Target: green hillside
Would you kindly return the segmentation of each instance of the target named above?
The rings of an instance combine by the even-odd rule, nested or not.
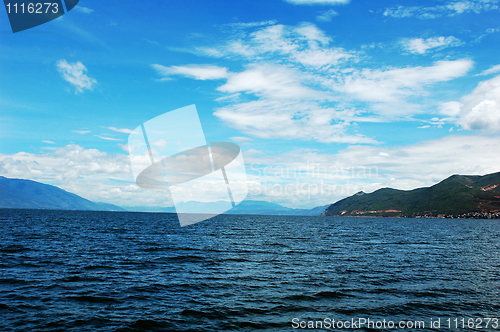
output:
[[[405,216],[411,217],[424,216],[455,216],[477,212],[496,213],[500,211],[500,172],[481,176],[474,176],[454,175],[432,186],[407,191],[388,188],[381,189],[369,194],[361,192],[337,202],[326,209],[325,216]]]

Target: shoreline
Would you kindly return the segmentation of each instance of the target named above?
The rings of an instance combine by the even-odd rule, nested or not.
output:
[[[421,215],[408,216],[404,215],[368,215],[364,214],[354,215],[349,215],[345,214],[341,215],[327,215],[324,213],[321,214],[321,216],[330,217],[360,217],[395,218],[422,218],[445,219],[500,219],[500,211],[495,211],[493,212],[470,212],[461,214],[451,215],[440,214],[436,216],[427,214]]]

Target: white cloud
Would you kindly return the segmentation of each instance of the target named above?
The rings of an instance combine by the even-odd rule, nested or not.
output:
[[[500,28],[489,28],[484,31],[486,32],[475,38],[476,39],[472,42],[474,43],[477,43],[481,41],[481,40],[485,38],[489,35],[493,33],[499,32],[500,30]]]
[[[453,12],[449,15],[460,14],[466,12],[471,12],[479,13],[483,10],[489,10],[490,8],[488,4],[484,4],[484,3],[489,1],[455,1],[457,2],[452,2],[448,3],[445,7]]]
[[[494,137],[475,135],[463,135],[459,136],[452,135],[442,138],[425,141],[408,146],[386,147],[353,146],[340,153],[338,157],[361,161],[359,165],[376,166],[382,171],[400,180],[395,184],[390,186],[401,189],[412,189],[421,185],[430,185],[453,174],[486,174],[500,171],[500,155],[490,153],[500,147],[500,137]],[[420,185],[415,185],[410,182],[405,183],[406,179],[420,182]],[[386,152],[390,157],[377,156],[378,152]]]
[[[92,90],[94,85],[98,83],[96,80],[86,75],[87,69],[81,62],[69,63],[63,59],[57,62],[57,68],[59,72],[66,81],[72,84],[75,88],[76,93],[81,92],[85,89]]]
[[[311,207],[331,203],[361,191],[370,192],[386,187],[407,190],[433,185],[454,174],[471,175],[482,175],[500,171],[500,155],[492,152],[500,148],[500,137],[482,136],[477,135],[459,136],[451,135],[446,137],[407,146],[386,147],[361,145],[351,146],[334,154],[321,153],[317,151],[304,149],[273,156],[269,156],[246,151],[244,157],[248,165],[249,199],[264,199],[292,207]]]
[[[118,139],[110,137],[98,135],[94,135],[94,136],[105,140],[116,141],[120,141],[123,139]]]
[[[234,38],[224,45],[213,47],[203,48],[199,48],[200,52],[212,57],[239,56],[247,60],[252,61],[264,58],[279,58],[281,62],[285,61],[313,68],[328,68],[353,58],[352,54],[339,47],[328,47],[332,40],[325,33],[312,24],[308,23],[303,23],[296,27],[292,27],[283,25],[273,25],[264,27],[248,34],[240,33],[237,38]]]
[[[443,16],[439,14],[427,13],[423,13],[419,15],[418,18],[423,19],[435,19],[440,17]]]
[[[484,100],[476,105],[468,112],[463,115],[459,121],[459,123],[464,129],[475,130],[485,130],[489,131],[500,132],[500,103],[495,100]]]
[[[499,32],[500,30],[500,28],[488,28],[486,31],[486,33],[490,33],[488,34]]]
[[[301,84],[300,76],[301,72],[284,66],[274,65],[252,65],[247,69],[242,72],[229,75],[225,84],[217,88],[218,91],[230,93],[245,92],[264,97],[280,99],[317,99],[322,97],[320,92],[316,91]]]
[[[413,17],[414,16],[420,19],[433,19],[443,16],[441,15],[453,16],[458,14],[474,12],[475,13],[487,12],[499,9],[498,1],[494,0],[493,1],[483,0],[471,0],[463,1],[457,0],[459,1],[449,1],[441,5],[432,6],[428,7],[418,6],[407,7],[403,6],[399,6],[387,8],[383,11],[383,15],[395,18]]]
[[[464,45],[459,39],[452,36],[446,37],[442,36],[440,37],[435,37],[424,39],[423,38],[407,39],[402,40],[401,43],[402,47],[412,53],[423,54],[427,53],[428,50],[433,49],[443,49],[447,47],[454,47]]]
[[[76,6],[73,8],[82,13],[89,14],[93,12],[95,10],[86,7],[80,6]]]
[[[72,132],[80,134],[86,134],[92,132],[88,130],[73,130]]]
[[[237,136],[233,137],[230,137],[230,139],[236,142],[241,143],[249,143],[247,142],[252,141],[252,138],[246,137]]]
[[[6,177],[28,179],[50,184],[55,184],[63,189],[71,192],[93,201],[102,201],[126,205],[127,200],[134,201],[133,194],[140,191],[133,183],[132,173],[127,155],[111,155],[96,149],[86,149],[76,145],[69,145],[52,152],[40,155],[21,152],[10,155],[0,154],[0,174]],[[123,182],[116,184],[111,180],[118,179]],[[118,189],[122,192],[120,194],[112,193]]]
[[[113,131],[122,133],[129,134],[133,132],[133,130],[125,128],[108,127],[103,127],[105,128]]]
[[[331,46],[332,39],[312,23],[303,23],[297,26],[274,25],[262,26],[234,34],[227,42],[220,45],[210,46],[210,50],[205,49],[204,55],[214,57],[241,58],[246,63],[240,72],[233,72],[224,67],[191,65],[172,67],[152,65],[162,75],[182,75],[198,79],[215,79],[225,81],[215,89],[227,95],[215,99],[230,105],[217,109],[214,114],[227,124],[243,131],[248,135],[264,138],[278,138],[312,140],[327,143],[339,142],[346,143],[375,143],[373,139],[357,134],[352,123],[357,122],[373,122],[406,120],[415,114],[424,113],[426,109],[415,101],[426,95],[433,84],[450,80],[465,75],[474,63],[470,60],[438,61],[429,66],[375,69],[371,68],[359,68],[360,57],[357,52],[351,52]]]
[[[460,114],[460,103],[455,101],[451,101],[453,102],[448,102],[442,103],[440,108],[440,113],[451,117],[454,117]]]
[[[398,7],[387,8],[382,15],[396,18],[400,18],[409,17],[413,16],[415,11],[420,7],[410,7],[396,6]]]
[[[331,93],[346,92],[357,98],[364,100],[379,102],[395,101],[397,96],[407,96],[422,92],[423,86],[437,82],[446,81],[464,75],[472,66],[471,60],[442,61],[436,62],[434,66],[420,67],[395,68],[384,70],[346,68],[342,71],[338,68],[347,65],[349,61],[356,63],[356,57],[353,52],[347,52],[342,49],[328,47],[331,39],[315,26],[309,23],[293,27],[281,25],[275,25],[263,28],[249,34],[247,38],[238,38],[239,48],[252,50],[253,55],[242,54],[251,62],[256,56],[272,63],[276,54],[280,64],[256,65],[251,65],[247,71],[231,76],[228,81],[234,82],[240,77],[242,82],[238,84],[228,84],[218,90],[227,92],[242,91],[264,94],[258,87],[267,85],[274,86],[277,91],[279,86],[298,87],[298,83],[319,83],[325,89]],[[218,57],[222,55],[231,56],[238,52],[233,48],[229,47],[230,43],[218,49]],[[454,37],[443,38],[445,43],[453,43]],[[316,95],[326,96],[324,91],[319,91],[316,86]],[[259,83],[254,87],[250,87],[252,79]],[[297,65],[305,66],[304,70],[297,69]],[[280,78],[271,79],[271,73]],[[301,90],[301,95],[307,91]],[[264,95],[269,98],[269,93]],[[290,93],[283,93],[282,96]],[[260,83],[265,80],[265,84]]]
[[[42,140],[42,142],[49,144],[57,144],[55,142],[47,140]]]
[[[237,99],[242,94],[240,93],[236,93],[234,94],[217,98],[216,101],[221,102],[233,101]]]
[[[245,28],[263,26],[276,24],[277,21],[275,20],[267,20],[269,21],[250,22],[246,23],[242,22],[232,23],[222,25],[234,28]]]
[[[145,190],[137,186],[131,170],[130,158],[142,158],[142,156],[130,157],[124,154],[113,155],[94,149],[86,149],[76,145],[69,145],[55,151],[38,155],[21,152],[10,155],[0,154],[0,175],[12,178],[28,179],[44,183],[56,185],[61,188],[90,200],[110,203],[122,206],[150,206],[169,207],[173,205],[169,190]],[[202,188],[193,188],[185,185],[183,190],[192,191],[197,199],[209,201],[214,197],[213,192],[214,184],[210,183],[203,183]],[[146,166],[150,165],[149,156],[145,156]]]
[[[500,65],[496,65],[484,71],[477,75],[487,75],[494,74],[500,72]]]
[[[152,147],[154,146],[158,147],[158,148],[160,151],[165,149],[168,144],[168,142],[167,141],[163,139],[159,139],[159,140],[154,141],[150,143]]]
[[[408,146],[389,147],[358,145],[349,147],[334,154],[322,153],[308,149],[292,151],[279,155],[269,156],[254,150],[244,151],[250,189],[249,198],[267,200],[293,207],[311,207],[331,203],[362,190],[368,193],[385,186],[406,190],[432,185],[453,174],[481,175],[500,171],[500,155],[494,152],[499,150],[500,136],[463,135],[459,136],[453,135]],[[173,206],[169,191],[141,189],[135,185],[128,154],[110,154],[94,149],[86,149],[76,145],[68,145],[53,152],[37,155],[22,152],[10,155],[0,154],[0,175],[12,178],[29,179],[58,186],[66,190],[93,201],[102,201],[124,206]]]
[[[305,23],[295,27],[291,27],[280,25],[271,26],[251,34],[251,38],[248,42],[250,47],[261,55],[266,55],[279,54],[288,58],[292,62],[311,67],[316,68],[333,66],[352,57],[352,54],[347,53],[341,48],[333,48],[327,47],[332,40],[325,33],[312,24]]]
[[[301,85],[300,74],[280,66],[253,66],[248,70],[230,77],[218,90],[229,93],[240,92],[251,93],[263,98],[261,100],[229,106],[217,110],[214,114],[230,125],[256,136],[269,138],[273,137],[306,139],[311,138],[321,142],[336,142],[365,143],[374,141],[364,137],[345,135],[344,130],[352,121],[377,121],[372,117],[361,117],[359,113],[351,113],[346,117],[344,113],[329,107],[319,107],[317,101],[327,100],[336,93],[344,93],[344,99],[348,98],[384,104],[376,110],[385,119],[394,118],[395,114],[404,115],[416,112],[415,107],[401,107],[405,102],[405,98],[422,92],[429,85],[462,76],[472,67],[472,60],[457,60],[455,61],[439,61],[428,67],[395,68],[386,70],[355,70],[344,76],[340,75],[333,79],[326,79],[322,83],[329,91],[314,89]],[[317,118],[318,114],[327,115],[322,122],[310,120]],[[388,107],[389,102],[400,106]],[[336,121],[334,127],[329,124]]]
[[[376,143],[372,139],[359,135],[352,135],[345,132],[349,122],[357,115],[351,111],[341,111],[330,108],[324,108],[312,102],[281,100],[271,100],[261,99],[261,100],[238,104],[220,108],[213,114],[229,125],[250,135],[261,138],[272,138],[314,140],[324,143],[338,142],[343,143]]]
[[[337,5],[346,4],[350,2],[350,0],[285,0],[286,2],[297,5]]]
[[[404,97],[413,95],[422,91],[424,87],[434,83],[450,80],[462,76],[469,71],[473,64],[472,60],[457,60],[453,61],[437,61],[431,66],[425,67],[417,66],[419,67],[396,68],[385,70],[378,70],[364,69],[360,71],[355,70],[338,83],[336,88],[353,95],[359,99],[374,102],[402,102]]]
[[[128,143],[122,144],[118,143],[118,145],[122,150],[128,154],[130,153],[128,152],[130,152]]]
[[[469,95],[465,96],[461,99],[461,111],[458,122],[464,129],[477,130],[482,130],[500,132],[500,75],[489,80],[481,82],[478,85]]]
[[[320,15],[319,14],[316,18],[317,21],[325,22],[329,22],[333,19],[332,18],[339,15],[337,12],[332,9],[322,12]]]
[[[197,65],[187,66],[175,66],[167,67],[157,64],[153,64],[152,67],[161,75],[166,77],[174,75],[182,75],[194,78],[200,80],[207,80],[227,78],[228,75],[227,68],[220,67],[209,65],[201,66]]]
[[[159,45],[159,43],[157,41],[151,40],[145,38],[142,40],[144,40],[151,44],[155,45]]]
[[[454,122],[467,130],[478,130],[492,132],[500,132],[500,75],[491,79],[479,83],[477,87],[469,94],[461,98],[459,102],[449,102],[442,105],[441,113],[448,116],[444,121],[450,122]]]

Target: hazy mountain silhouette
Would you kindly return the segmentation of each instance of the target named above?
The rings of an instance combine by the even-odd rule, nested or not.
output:
[[[0,208],[42,209],[79,210],[112,211],[126,211],[118,206],[106,203],[94,202],[91,201],[57,187],[29,180],[19,179],[12,179],[0,176]]]

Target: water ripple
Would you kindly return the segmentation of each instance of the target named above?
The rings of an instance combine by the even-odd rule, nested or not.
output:
[[[0,209],[0,331],[249,331],[262,330],[277,331],[292,330],[292,318],[321,320],[325,318],[347,319],[365,317],[393,320],[459,317],[495,317],[500,310],[500,223],[496,220],[461,220],[260,216],[220,216],[202,223],[180,229],[174,214],[16,210]]]

